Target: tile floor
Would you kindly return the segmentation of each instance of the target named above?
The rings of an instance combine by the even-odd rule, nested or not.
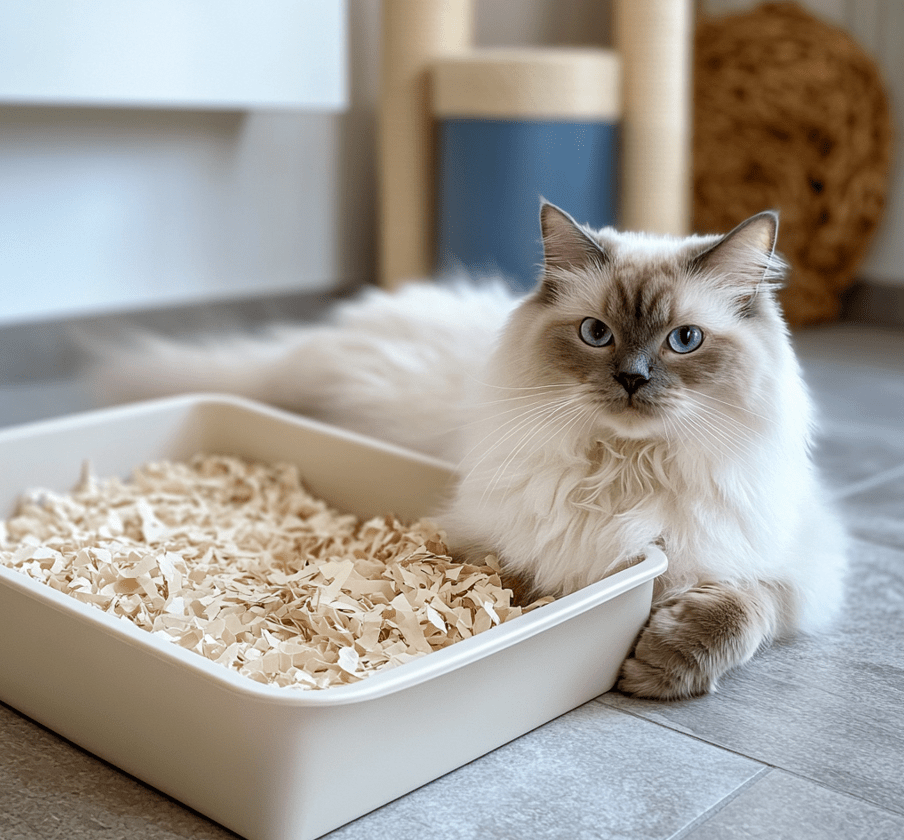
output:
[[[854,537],[845,611],[834,629],[818,638],[805,638],[765,651],[744,671],[725,679],[719,694],[685,702],[656,703],[607,694],[474,762],[332,833],[334,840],[381,840],[485,838],[598,838],[728,840],[736,838],[878,840],[904,837],[904,333],[851,324],[803,331],[795,339],[823,419],[818,456]],[[214,840],[235,836],[0,704],[0,836],[6,840],[49,838],[156,840]],[[63,413],[88,404],[77,380],[0,386],[0,425]]]

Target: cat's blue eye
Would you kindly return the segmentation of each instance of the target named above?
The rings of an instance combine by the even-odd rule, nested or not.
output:
[[[612,343],[614,338],[612,332],[606,324],[598,319],[594,318],[585,318],[581,323],[579,329],[579,333],[582,340],[591,347],[603,347]]]
[[[703,341],[704,336],[703,332],[699,327],[692,325],[686,325],[677,328],[670,332],[667,339],[669,346],[674,352],[682,354],[690,353],[700,347]]]

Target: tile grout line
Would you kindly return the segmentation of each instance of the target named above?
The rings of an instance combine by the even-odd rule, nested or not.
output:
[[[685,835],[680,832],[685,832],[698,823],[714,808],[720,810],[749,786],[773,771],[778,771],[819,787],[838,795],[852,798],[869,806],[897,816],[904,816],[904,809],[898,811],[878,802],[869,799],[850,791],[834,787],[821,780],[783,766],[769,763],[732,748],[708,739],[668,723],[646,717],[639,713],[610,704],[601,699],[604,695],[600,695],[591,701],[604,705],[608,708],[631,716],[680,735],[687,737],[717,749],[743,758],[760,765],[760,770],[739,786],[735,792],[726,795],[727,801],[721,800],[691,824],[666,840],[679,840]]]
[[[758,783],[764,778],[774,772],[775,768],[769,765],[764,765],[757,772],[700,814],[685,826],[681,828],[664,840],[683,840],[727,807],[751,787]]]
[[[775,772],[779,772],[820,788],[836,797],[846,797],[878,811],[897,817],[904,816],[904,811],[898,811],[846,790],[841,790],[818,780],[794,771],[773,765],[765,764],[760,770],[684,827],[668,837],[666,840],[684,840],[715,816],[767,776]]]
[[[779,767],[775,767],[775,769],[801,780],[814,785],[835,795],[850,798],[870,807],[898,817],[904,817],[904,810],[896,810],[885,805],[874,801],[856,793],[834,787],[826,783],[795,771]]]
[[[735,750],[712,742],[694,734],[659,721],[653,720],[635,712],[611,705],[602,699],[605,695],[600,695],[591,701],[605,706],[609,709],[635,718],[719,750],[745,759],[759,766],[756,772],[684,826],[664,840],[681,840],[722,810],[750,787],[775,770],[779,768]]]
[[[857,533],[853,529],[849,528],[849,534],[852,542],[855,541],[874,547],[899,553],[903,552],[902,545],[893,541],[880,538],[873,536],[867,536],[861,533]]]
[[[608,708],[631,716],[635,718],[715,748],[748,760],[765,767],[773,768],[774,766],[734,749],[721,745],[674,725],[647,717],[631,710],[621,708],[610,704],[600,698],[606,695],[600,695],[591,701],[604,705]]]
[[[873,489],[873,488],[904,475],[904,463],[881,472],[869,478],[860,480],[832,493],[831,497],[834,502],[842,501],[858,493]]]

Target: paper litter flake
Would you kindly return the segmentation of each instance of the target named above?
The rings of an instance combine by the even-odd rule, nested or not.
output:
[[[13,517],[0,525],[0,563],[260,682],[313,690],[355,682],[380,669],[390,668],[488,629],[552,600],[547,598],[523,608],[511,605],[512,591],[503,587],[496,558],[489,555],[481,566],[457,563],[448,554],[441,532],[426,519],[405,525],[391,514],[363,521],[333,509],[306,490],[296,467],[286,464],[263,464],[223,455],[199,455],[187,462],[160,461],[140,466],[129,481],[96,478],[87,467],[70,495],[41,490],[24,494]]]

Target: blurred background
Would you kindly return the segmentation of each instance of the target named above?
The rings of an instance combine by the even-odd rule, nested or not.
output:
[[[113,332],[133,323],[172,333],[254,325],[276,318],[313,317],[336,296],[368,283],[391,285],[444,268],[457,263],[477,271],[512,270],[501,229],[493,242],[475,244],[465,220],[500,229],[498,210],[466,205],[486,175],[462,168],[470,140],[440,131],[445,124],[509,125],[518,154],[492,166],[492,196],[539,169],[550,142],[519,133],[528,122],[611,126],[617,142],[590,147],[593,178],[575,169],[568,184],[533,185],[584,222],[676,232],[722,230],[766,206],[783,205],[784,236],[799,275],[834,273],[827,289],[806,290],[800,324],[852,319],[901,325],[904,314],[904,169],[891,144],[904,114],[904,5],[896,0],[804,0],[789,30],[786,4],[765,7],[768,15],[725,30],[702,30],[709,22],[763,8],[740,0],[619,3],[609,0],[436,0],[433,21],[417,18],[416,3],[374,0],[276,0],[266,3],[159,0],[153,4],[90,0],[74,11],[65,0],[0,5],[0,423],[56,414],[88,404],[76,385],[81,359],[68,337],[73,327]],[[610,61],[589,84],[586,66],[565,70],[562,112],[546,113],[536,103],[549,93],[542,62],[575,48]],[[423,82],[445,60],[445,105],[432,105],[426,88],[404,88],[406,72]],[[514,50],[513,77],[482,72],[499,47]],[[486,83],[470,112],[468,61]],[[527,289],[534,279],[528,253],[514,281]],[[832,74],[859,82],[841,102]],[[741,55],[738,38],[752,50],[736,68],[724,66],[724,55]],[[651,52],[664,63],[652,74],[636,69]],[[538,210],[534,198],[521,210],[532,228]],[[780,53],[767,53],[756,35],[767,32]],[[636,202],[659,189],[658,208]],[[513,100],[526,101],[527,112],[505,112]],[[793,120],[796,104],[815,113]],[[570,141],[587,151],[587,132]],[[750,113],[774,115],[751,126]],[[725,138],[746,138],[734,152]],[[392,264],[393,252],[417,250]],[[403,180],[409,195],[390,195]],[[785,187],[805,182],[801,196]],[[785,26],[784,42],[769,27]],[[554,161],[572,156],[552,148]]]

